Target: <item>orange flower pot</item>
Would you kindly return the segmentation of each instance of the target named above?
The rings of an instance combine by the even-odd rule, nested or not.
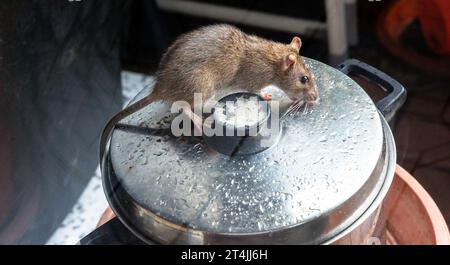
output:
[[[431,197],[417,181],[405,170],[398,165],[396,169],[396,174],[391,187],[383,203],[384,224],[380,225],[385,227],[382,232],[381,243],[392,244],[424,244],[433,245],[450,244],[450,235],[446,222],[437,206]]]
[[[397,0],[391,2],[389,6],[379,18],[376,24],[376,30],[378,39],[387,50],[404,61],[432,75],[448,76],[450,69],[449,57],[450,55],[450,15],[449,11],[450,5],[450,1],[446,0]],[[431,50],[439,56],[431,56],[416,49],[415,46],[402,40],[402,33],[416,20],[420,21],[422,34],[427,44]]]
[[[444,55],[450,55],[450,1],[446,0],[421,0],[418,5],[419,9],[418,16],[427,45],[434,51],[439,54]]]

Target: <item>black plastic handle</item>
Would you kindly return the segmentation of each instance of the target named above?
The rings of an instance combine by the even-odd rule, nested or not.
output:
[[[376,101],[376,105],[389,123],[396,113],[402,106],[406,100],[407,94],[406,89],[397,81],[388,75],[381,71],[365,63],[355,59],[348,59],[339,65],[338,68],[340,71],[347,75],[353,73],[367,78],[371,81],[375,83],[381,88],[381,87],[388,90],[389,94],[385,97],[377,102]]]
[[[120,221],[117,217],[115,217],[93,231],[82,239],[80,240],[79,244],[82,245],[140,245],[145,244],[130,232]]]

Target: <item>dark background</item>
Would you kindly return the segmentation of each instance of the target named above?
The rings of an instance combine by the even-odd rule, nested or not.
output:
[[[101,129],[109,117],[120,109],[122,102],[120,87],[120,70],[124,69],[151,74],[156,68],[162,52],[180,34],[201,26],[221,22],[213,20],[160,11],[153,1],[136,0],[132,1],[120,0],[109,1],[89,0],[74,2],[53,0],[39,1],[19,1],[5,0],[0,7],[0,244],[44,244],[70,210],[96,168],[98,139]],[[398,163],[416,177],[436,201],[448,223],[450,219],[450,133],[449,75],[435,73],[405,61],[387,50],[376,33],[379,17],[392,1],[373,2],[359,1],[358,10],[359,44],[349,50],[350,57],[357,58],[378,68],[395,78],[408,89],[408,101],[392,123],[398,150]],[[212,2],[280,14],[325,21],[324,1],[221,1]],[[313,32],[301,36],[303,41],[302,55],[325,62],[328,58],[326,41]],[[403,41],[407,46],[431,57],[438,57],[425,46],[418,23],[414,23],[406,32]],[[294,35],[237,24],[244,31],[282,42],[289,42]]]

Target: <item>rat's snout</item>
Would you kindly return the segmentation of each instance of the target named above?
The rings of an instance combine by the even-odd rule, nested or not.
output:
[[[310,104],[315,104],[317,103],[319,99],[319,95],[315,82],[313,82],[309,90],[306,91],[304,95],[305,101]]]
[[[313,89],[305,93],[305,99],[307,103],[317,103],[317,102],[319,98],[319,97],[318,93],[316,89]]]
[[[317,103],[319,99],[319,95],[317,90],[315,87],[311,87],[311,88],[305,91],[303,91],[299,93],[293,93],[289,96],[293,101],[302,100],[311,105],[313,105]]]

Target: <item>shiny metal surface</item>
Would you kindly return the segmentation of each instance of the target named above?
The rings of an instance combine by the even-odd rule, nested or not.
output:
[[[393,135],[387,122],[382,116],[381,118],[385,139],[384,147],[385,151],[383,171],[380,173],[381,177],[379,182],[381,186],[377,189],[374,189],[373,192],[378,192],[374,200],[369,200],[361,206],[365,209],[363,214],[354,222],[347,226],[341,223],[341,227],[347,227],[332,238],[324,242],[324,244],[333,244],[346,237],[351,237],[353,231],[359,227],[364,227],[364,224],[368,221],[372,224],[377,215],[377,212],[381,206],[383,201],[391,186],[395,173],[397,157],[397,153]],[[365,233],[366,237],[369,233]]]
[[[377,196],[389,172],[386,161],[392,159],[388,145],[392,138],[386,142],[380,115],[368,95],[352,80],[335,69],[319,62],[306,58],[306,62],[315,75],[321,99],[320,104],[308,111],[289,116],[284,120],[282,134],[277,144],[262,152],[251,156],[230,157],[218,153],[207,146],[201,138],[177,138],[166,135],[152,135],[148,128],[164,127],[170,129],[170,118],[165,118],[166,122],[157,122],[169,114],[169,107],[161,103],[154,103],[121,123],[128,125],[115,130],[112,137],[110,152],[103,164],[105,191],[112,207],[124,224],[137,235],[147,241],[154,240],[160,243],[191,243],[195,244],[228,243],[322,243],[336,236],[357,220],[366,211]],[[281,93],[275,93],[274,100],[279,100],[285,108],[290,101]],[[146,95],[151,90],[145,89],[136,99]]]

